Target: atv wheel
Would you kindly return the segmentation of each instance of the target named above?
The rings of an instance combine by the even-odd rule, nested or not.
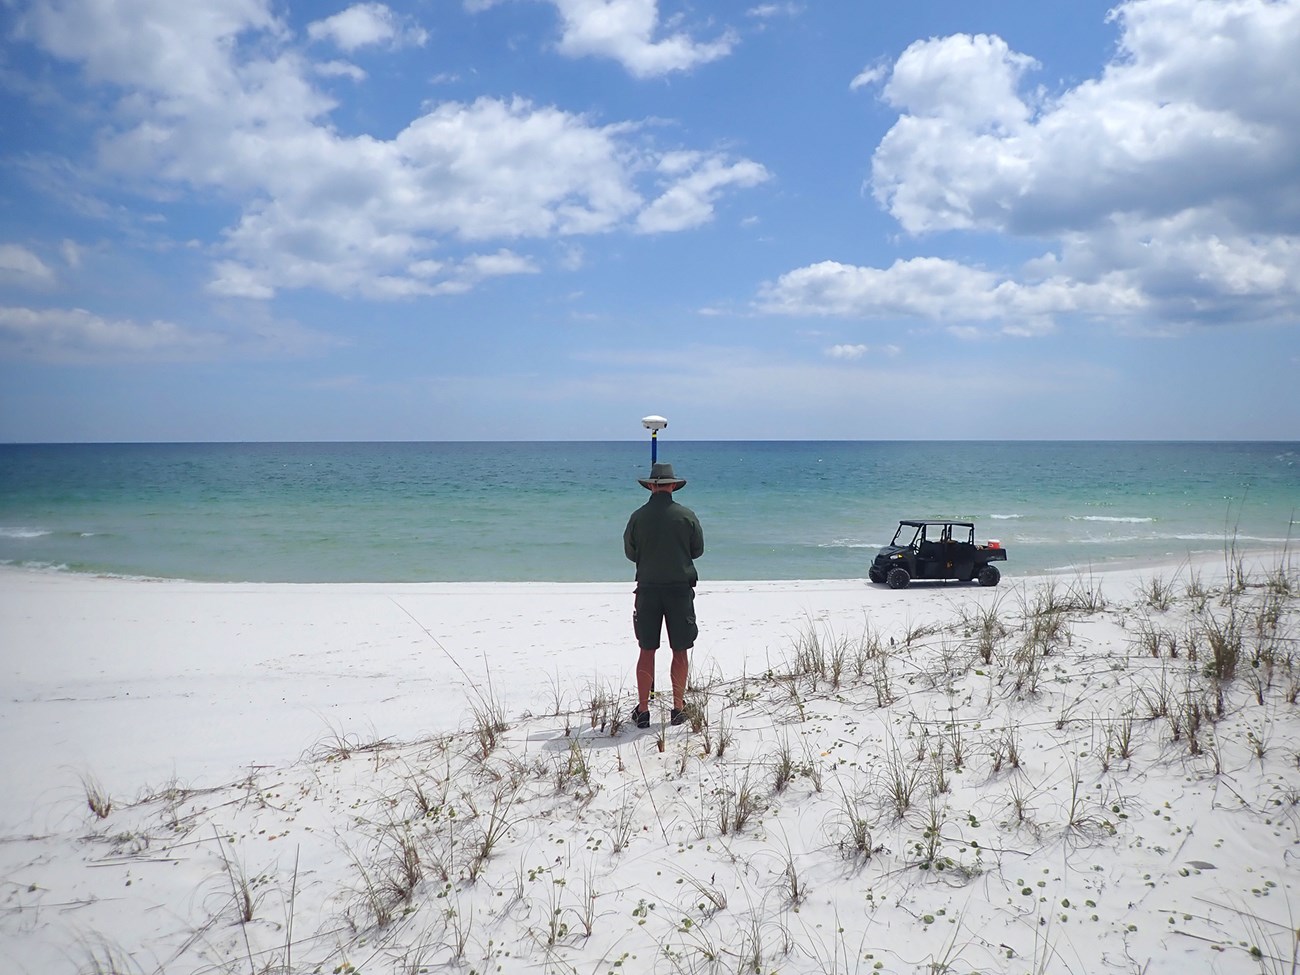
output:
[[[868,575],[870,582],[877,584],[885,583],[885,573],[880,569],[873,566],[869,570]]]
[[[886,579],[887,585],[892,589],[902,589],[907,587],[911,580],[909,573],[904,569],[900,567],[896,567],[889,570]]]
[[[978,581],[981,586],[988,587],[996,586],[1000,580],[1000,572],[995,566],[987,565],[979,571],[978,577]]]

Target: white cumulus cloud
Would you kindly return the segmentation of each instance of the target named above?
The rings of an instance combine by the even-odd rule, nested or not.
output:
[[[1116,279],[1089,285],[1058,277],[1027,283],[947,259],[920,258],[898,261],[886,269],[862,267],[826,261],[786,273],[760,291],[759,308],[765,312],[791,315],[878,319],[919,319],[940,324],[970,322],[989,324],[1012,334],[1037,334],[1052,330],[1054,317],[1066,312],[1097,316],[1131,314],[1141,309],[1144,298]]]
[[[657,0],[552,0],[563,22],[559,50],[572,57],[591,56],[613,58],[636,77],[654,77],[684,70],[728,56],[735,45],[735,38],[727,31],[711,41],[700,41],[681,31],[661,37]]]
[[[634,122],[596,123],[582,115],[515,97],[434,104],[390,137],[344,132],[333,123],[334,100],[313,82],[322,74],[363,78],[359,68],[332,59],[313,62],[264,0],[195,0],[185,5],[152,0],[50,0],[21,18],[19,33],[52,54],[80,65],[117,110],[101,129],[96,147],[97,177],[125,182],[153,196],[192,193],[234,201],[238,214],[221,235],[208,289],[214,294],[266,300],[282,289],[311,288],[346,295],[392,298],[463,291],[491,277],[534,270],[519,242],[616,232],[660,232],[689,228],[711,219],[720,195],[759,183],[766,174],[757,163],[706,150],[655,149]],[[310,26],[307,34],[346,49],[416,40],[411,27],[382,3],[356,5]],[[658,25],[655,3],[573,3],[564,6],[582,37],[634,38],[647,23],[653,37]],[[680,43],[697,58],[702,52],[675,35],[651,45]],[[514,259],[484,258],[509,250]]]
[[[313,22],[308,27],[308,36],[313,40],[329,40],[345,52],[351,52],[366,46],[381,45],[394,46],[406,44],[423,45],[427,40],[427,32],[417,26],[407,23],[385,4],[371,2],[357,4],[327,18]]]
[[[1300,9],[1299,0],[1127,0],[1111,13],[1121,32],[1117,52],[1099,75],[1053,95],[1026,88],[1038,62],[991,35],[956,35],[915,42],[902,53],[882,79],[881,98],[901,114],[873,152],[872,195],[921,246],[932,232],[973,232],[1033,242],[1047,253],[1023,266],[992,270],[939,259],[902,260],[887,268],[856,267],[828,262],[789,272],[763,288],[761,308],[792,314],[920,318],[940,322],[987,323],[1011,334],[1039,334],[1063,316],[1082,316],[1130,327],[1158,329],[1198,323],[1295,321],[1300,314]]]
[[[1017,92],[1022,75],[1037,64],[1032,58],[1013,52],[1001,38],[984,35],[955,35],[949,37],[916,42],[908,48],[893,66],[882,94],[887,103],[916,117],[948,119],[975,130],[990,128],[1010,130],[1025,122],[1030,110]]]

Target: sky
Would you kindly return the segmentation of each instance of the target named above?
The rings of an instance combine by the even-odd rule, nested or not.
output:
[[[666,439],[1300,439],[1300,0],[1130,0],[1120,3],[939,0],[400,0],[362,3],[261,0],[0,0],[0,441],[640,440],[642,415],[667,416]]]

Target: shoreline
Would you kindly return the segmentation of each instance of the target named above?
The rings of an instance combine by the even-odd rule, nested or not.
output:
[[[541,579],[484,579],[322,580],[206,579],[184,576],[136,574],[96,569],[74,569],[64,565],[0,562],[0,578],[6,574],[77,579],[93,579],[136,583],[239,587],[369,587],[402,588],[475,586],[496,588],[500,587],[557,586],[572,587],[634,585],[630,575],[606,579],[567,580]],[[1227,562],[1234,556],[1251,562],[1288,557],[1293,547],[1290,538],[1249,539],[1232,549],[1229,543],[1217,549],[1190,549],[1181,553],[1138,555],[1102,562],[1036,567],[1011,578],[1023,580],[1162,570],[1183,566]],[[878,546],[863,546],[862,573],[857,575],[797,577],[718,578],[705,580],[717,585],[847,583],[866,580],[866,571]]]

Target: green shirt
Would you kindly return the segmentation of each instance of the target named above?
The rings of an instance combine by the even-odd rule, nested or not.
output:
[[[699,521],[691,509],[675,501],[671,493],[652,493],[646,503],[631,514],[624,533],[624,546],[626,557],[637,565],[636,582],[651,584],[694,584],[699,580],[693,561],[704,553],[704,537]]]

